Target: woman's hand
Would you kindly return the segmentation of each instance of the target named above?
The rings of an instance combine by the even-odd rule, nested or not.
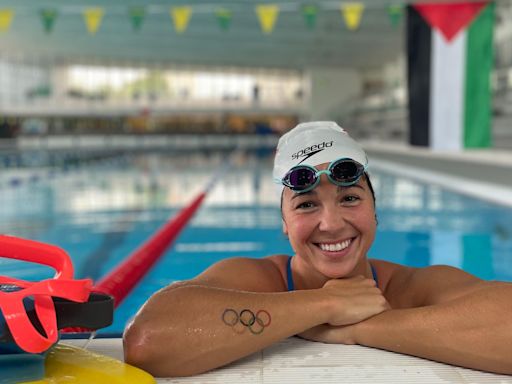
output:
[[[373,279],[368,279],[361,276],[356,277],[341,279],[333,279],[326,282],[320,291],[328,296],[328,306],[327,323],[333,326],[340,326],[354,324],[380,313],[391,308],[390,306]]]

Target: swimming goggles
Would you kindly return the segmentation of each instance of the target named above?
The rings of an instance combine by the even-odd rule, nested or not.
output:
[[[367,167],[352,159],[348,158],[341,158],[331,162],[326,170],[319,170],[312,166],[308,165],[298,165],[291,168],[280,181],[278,178],[275,182],[280,183],[289,188],[296,193],[305,193],[315,188],[319,184],[321,174],[326,174],[329,180],[334,184],[338,186],[350,186],[356,184],[365,171]]]
[[[57,270],[54,278],[35,282],[24,281],[5,276],[0,276],[0,327],[1,341],[6,343],[11,335],[13,341],[23,350],[30,353],[40,353],[51,347],[58,339],[58,326],[54,298],[60,298],[81,303],[87,302],[91,293],[92,283],[91,279],[73,280],[73,268],[71,260],[65,251],[57,247],[33,241],[8,236],[0,235],[0,256],[47,265]],[[25,306],[27,299],[33,304],[33,310]],[[8,331],[4,328],[6,324]]]

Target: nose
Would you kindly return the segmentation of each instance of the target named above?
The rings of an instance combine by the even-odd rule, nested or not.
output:
[[[328,206],[324,206],[322,209],[319,225],[318,227],[320,231],[329,232],[336,232],[344,228],[347,224],[347,222],[342,209],[339,207],[330,205]]]

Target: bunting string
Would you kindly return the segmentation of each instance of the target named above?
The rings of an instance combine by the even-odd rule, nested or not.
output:
[[[93,36],[101,32],[101,26],[106,15],[125,15],[134,32],[140,32],[151,15],[169,13],[172,25],[177,34],[185,34],[193,14],[212,14],[221,30],[228,31],[239,13],[254,12],[263,34],[272,34],[278,27],[279,15],[284,12],[294,12],[303,18],[305,28],[312,29],[316,28],[322,12],[341,11],[341,18],[347,30],[354,31],[360,28],[364,16],[363,12],[369,8],[378,8],[374,5],[357,2],[326,1],[313,3],[295,2],[272,4],[264,3],[251,6],[244,4],[234,4],[220,6],[216,4],[195,4],[191,6],[167,6],[159,4],[152,4],[125,6],[93,7],[76,5],[63,5],[59,7],[34,9],[34,7],[18,6],[0,9],[0,34],[8,33],[14,22],[15,16],[20,17],[38,13],[43,30],[46,34],[50,34],[54,31],[57,20],[63,17],[81,15],[88,34]],[[388,17],[391,26],[396,27],[402,22],[405,4],[395,4],[377,7]]]

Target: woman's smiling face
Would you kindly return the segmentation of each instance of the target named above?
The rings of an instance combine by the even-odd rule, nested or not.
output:
[[[359,274],[364,275],[367,267],[366,255],[375,238],[376,226],[375,211],[373,199],[365,177],[361,177],[358,183],[349,187],[339,187],[331,183],[323,174],[319,185],[311,191],[303,194],[297,194],[286,187],[283,192],[283,202],[282,207],[284,232],[288,235],[292,247],[303,263],[313,268],[320,274],[328,279],[353,276]],[[319,169],[326,169],[328,163],[315,167]]]

